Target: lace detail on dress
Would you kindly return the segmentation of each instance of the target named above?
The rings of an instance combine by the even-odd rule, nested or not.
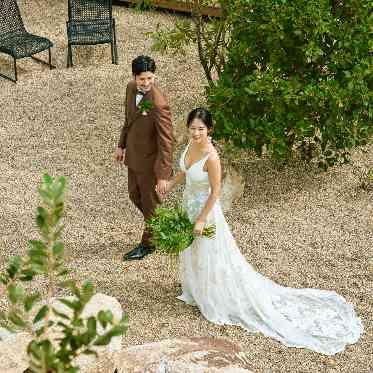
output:
[[[215,223],[216,233],[214,239],[198,238],[180,255],[180,271],[183,294],[177,298],[198,307],[206,319],[217,324],[239,325],[250,332],[259,332],[276,339],[288,346],[307,348],[328,355],[332,355],[343,350],[347,344],[355,343],[363,332],[363,327],[352,306],[343,297],[332,291],[312,289],[296,289],[281,286],[256,272],[241,254],[225,220],[219,202],[217,202],[208,216],[207,223]],[[188,146],[180,157],[180,167],[186,174],[186,185],[183,197],[183,205],[189,217],[193,222],[206,203],[210,190],[208,175],[203,169],[207,156],[186,170],[184,160]]]

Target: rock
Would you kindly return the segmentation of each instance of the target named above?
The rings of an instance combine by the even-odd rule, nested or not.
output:
[[[368,260],[368,264],[367,267],[368,273],[369,273],[373,274],[373,258],[369,258]]]
[[[21,373],[25,371],[28,367],[28,357],[26,353],[27,347],[31,339],[29,333],[23,333],[9,334],[6,336],[7,337],[0,342],[0,373]]]
[[[189,141],[189,137],[186,125],[186,119],[182,118],[182,119],[178,121],[174,124],[173,131],[173,135],[177,146],[186,146],[186,145]]]
[[[211,373],[246,373],[251,372],[243,355],[245,355],[238,346],[224,339],[204,338],[196,338],[169,339],[158,342],[136,346],[132,346],[120,352],[115,354],[115,364],[119,373]],[[98,371],[92,371],[89,373],[98,373]]]
[[[221,196],[220,200],[223,211],[225,212],[229,210],[234,200],[242,196],[244,191],[245,182],[243,176],[238,173],[234,168],[230,167],[226,170],[226,175],[223,180],[222,185]]]
[[[28,357],[26,351],[28,343],[32,340],[32,336],[28,333],[14,333],[1,333],[3,339],[0,343],[0,373],[22,373],[28,366]],[[121,350],[122,337],[118,336],[113,338],[108,346],[99,346],[94,348],[98,354],[98,358],[88,355],[81,355],[77,358],[76,363],[80,368],[81,373],[88,373],[92,367],[102,367],[101,372],[114,372],[113,353]],[[103,294],[97,293],[92,298],[85,308],[82,315],[86,318],[93,315],[97,315],[100,310],[110,310],[113,314],[115,320],[121,320],[123,312],[120,303],[114,298]],[[56,300],[52,302],[54,308],[63,313],[69,314],[71,310],[61,303]],[[57,330],[51,330],[50,334],[50,339],[54,341],[62,334]],[[102,328],[98,326],[99,333],[102,333]]]
[[[77,358],[76,363],[80,368],[80,372],[83,373],[90,372],[93,366],[102,366],[103,368],[102,372],[114,372],[114,367],[111,371],[112,361],[112,355],[113,353],[121,350],[122,340],[122,336],[118,336],[113,338],[107,346],[100,346],[93,348],[98,354],[98,358],[90,355],[81,355]],[[97,293],[92,298],[85,308],[82,315],[83,317],[87,318],[94,315],[96,316],[100,310],[110,310],[113,314],[114,320],[119,321],[122,317],[123,314],[121,306],[117,299],[107,295],[99,293]],[[66,306],[56,301],[56,308],[60,311],[66,313],[70,311]],[[98,325],[97,329],[99,333],[103,332],[102,326]]]
[[[0,328],[0,341],[6,340],[14,335],[13,333],[4,328]]]

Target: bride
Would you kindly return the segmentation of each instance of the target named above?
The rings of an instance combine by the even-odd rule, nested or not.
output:
[[[197,236],[192,245],[182,252],[180,262],[182,293],[178,298],[188,304],[197,306],[205,318],[216,324],[238,325],[250,332],[260,332],[277,340],[289,347],[307,348],[326,355],[333,355],[344,350],[345,345],[356,343],[363,331],[361,320],[356,316],[353,306],[335,292],[315,289],[300,289],[284,287],[257,273],[241,254],[226,222],[219,201],[219,195],[221,187],[221,167],[218,155],[209,139],[213,126],[211,115],[205,108],[198,108],[189,113],[187,124],[191,140],[182,154],[180,161],[181,171],[168,184],[166,190],[170,191],[175,185],[186,182],[183,198],[183,206],[186,210],[190,219],[194,224],[194,232]],[[201,235],[204,226],[213,224],[217,227],[215,237],[211,239],[206,238]]]

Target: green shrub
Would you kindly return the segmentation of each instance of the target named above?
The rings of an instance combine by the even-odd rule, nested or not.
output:
[[[351,147],[367,143],[373,132],[372,119],[372,66],[371,53],[372,43],[368,26],[372,24],[372,17],[369,13],[369,2],[365,0],[328,1],[322,0],[300,0],[296,2],[284,0],[233,0],[228,2],[229,22],[231,26],[231,35],[227,62],[217,84],[208,88],[209,105],[214,114],[216,125],[215,136],[241,149],[254,149],[260,156],[264,148],[272,158],[285,160],[292,156],[295,149],[307,160],[316,160],[321,168],[325,168],[340,161],[347,161]]]

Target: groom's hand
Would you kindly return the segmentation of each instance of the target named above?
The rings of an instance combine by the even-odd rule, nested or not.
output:
[[[124,162],[125,158],[125,149],[123,149],[119,147],[116,150],[115,157],[116,161],[120,162]]]

